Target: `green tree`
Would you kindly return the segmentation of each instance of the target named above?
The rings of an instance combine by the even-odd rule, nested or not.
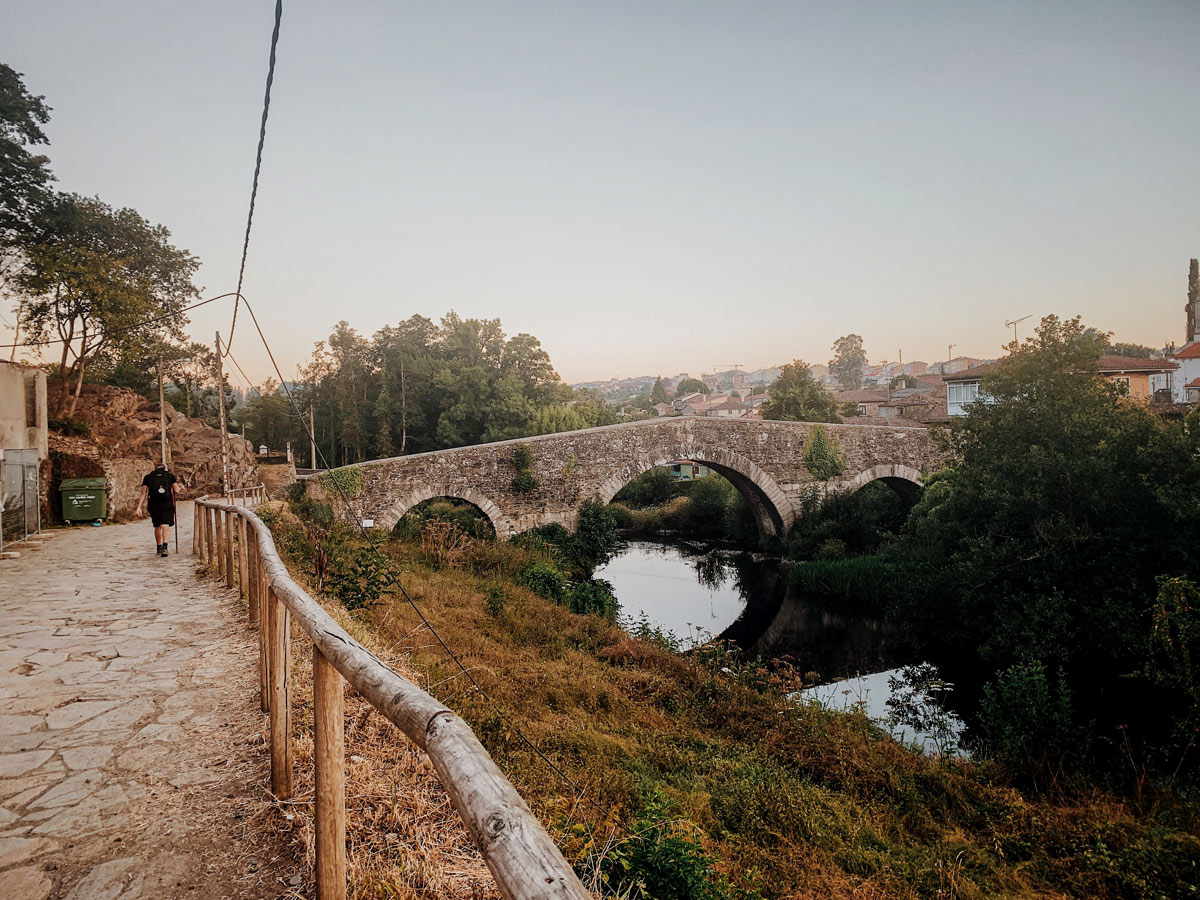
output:
[[[1110,345],[1108,349],[1111,354],[1124,357],[1151,358],[1155,352],[1154,348],[1136,343],[1118,342]]]
[[[764,419],[836,423],[841,421],[837,411],[837,402],[833,395],[826,391],[813,379],[808,365],[799,359],[783,366],[779,378],[769,387],[770,399],[759,408]]]
[[[194,256],[169,244],[170,232],[162,225],[152,225],[131,209],[115,210],[98,199],[59,194],[41,214],[33,236],[22,244],[26,264],[14,280],[25,300],[24,321],[32,340],[54,337],[63,341],[58,371],[63,384],[54,410],[58,417],[73,415],[89,362],[102,353],[120,353],[146,343],[170,338],[181,339],[186,301],[199,295],[191,279],[200,263]]]
[[[835,356],[829,363],[830,374],[835,376],[843,390],[856,390],[862,387],[863,379],[863,370],[867,362],[867,358],[861,336],[853,333],[836,339],[832,347]]]
[[[0,239],[3,243],[2,249],[10,246],[17,233],[27,231],[32,225],[38,213],[49,198],[48,185],[53,179],[48,167],[48,157],[31,153],[28,148],[49,143],[41,127],[48,122],[50,109],[44,102],[45,97],[29,94],[22,80],[22,74],[0,62]]]
[[[677,399],[692,393],[698,392],[707,395],[711,393],[711,389],[698,379],[689,377],[681,380],[676,389],[674,396]]]
[[[1078,321],[1047,316],[1031,339],[1008,345],[1009,356],[981,384],[988,398],[952,424],[946,440],[957,461],[928,485],[909,522],[907,536],[895,552],[907,574],[896,583],[904,588],[903,614],[952,645],[971,650],[972,668],[997,675],[1015,665],[1036,661],[1048,672],[1062,671],[1079,719],[1064,730],[1096,718],[1103,726],[1097,736],[1120,740],[1112,729],[1124,723],[1144,737],[1155,730],[1145,711],[1155,706],[1126,675],[1142,670],[1157,575],[1194,578],[1200,565],[1195,552],[1195,535],[1200,534],[1200,420],[1162,423],[1143,407],[1126,400],[1096,373],[1103,337],[1086,331]]]
[[[825,481],[843,473],[845,465],[845,458],[836,440],[821,425],[816,425],[812,429],[806,442],[803,453],[804,465],[817,480]]]
[[[654,385],[650,393],[649,401],[651,406],[668,402],[668,395],[662,377],[657,377]]]

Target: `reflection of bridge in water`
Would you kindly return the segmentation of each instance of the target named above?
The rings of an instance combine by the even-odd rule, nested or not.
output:
[[[803,464],[803,449],[814,426],[810,423],[686,417],[658,419],[412,455],[356,464],[362,482],[354,501],[357,514],[389,529],[410,509],[425,500],[444,496],[472,503],[490,519],[498,535],[506,536],[554,521],[573,528],[581,504],[592,497],[606,503],[626,484],[649,469],[684,458],[703,464],[729,480],[748,500],[761,534],[785,534],[800,513],[802,499],[816,481]],[[899,489],[919,489],[924,474],[941,466],[946,460],[924,428],[855,425],[823,425],[846,459],[843,475],[828,484],[827,490],[852,490],[881,479]],[[519,444],[529,448],[537,487],[526,492],[514,489],[513,452]],[[316,479],[309,479],[310,493],[321,494],[324,490]]]

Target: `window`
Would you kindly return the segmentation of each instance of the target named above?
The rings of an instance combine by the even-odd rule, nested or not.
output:
[[[1118,393],[1122,396],[1129,396],[1130,392],[1130,378],[1127,376],[1112,376],[1109,380],[1116,386]]]
[[[867,408],[865,404],[860,403],[858,406],[858,415],[863,416],[867,415]]]
[[[965,407],[979,398],[980,388],[979,381],[971,382],[951,382],[947,384],[947,392],[948,414],[953,415],[966,415]]]

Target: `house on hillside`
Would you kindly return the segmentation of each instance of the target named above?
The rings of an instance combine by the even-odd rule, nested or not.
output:
[[[858,416],[879,416],[879,406],[889,400],[888,391],[868,390],[861,390],[835,392],[835,397],[839,405],[850,402],[858,404]]]
[[[1177,403],[1191,403],[1200,400],[1197,394],[1197,384],[1200,380],[1200,340],[1192,340],[1176,351],[1170,353],[1168,359],[1177,366],[1172,382],[1172,400]]]
[[[654,404],[652,408],[658,417],[671,416],[677,415],[674,408],[673,404],[669,402],[664,402],[662,403]]]
[[[1107,380],[1122,387],[1129,397],[1149,402],[1158,386],[1164,385],[1178,367],[1173,361],[1110,355],[1103,355],[1098,359],[1097,372]],[[984,377],[996,371],[1004,360],[975,367],[950,375],[943,376],[947,390],[947,412],[950,417],[966,415],[966,406],[983,396],[981,382]]]
[[[708,404],[708,408],[701,414],[709,417],[740,418],[753,409],[750,405],[739,400],[728,398],[724,400]]]
[[[665,466],[676,481],[687,481],[696,480],[713,474],[712,470],[706,465],[690,460],[679,460],[669,463]]]

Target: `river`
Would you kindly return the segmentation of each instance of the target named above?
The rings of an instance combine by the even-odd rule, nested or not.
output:
[[[644,621],[674,635],[682,651],[715,638],[731,642],[751,657],[789,660],[813,687],[801,692],[804,697],[835,709],[861,705],[868,715],[881,723],[888,717],[889,676],[896,677],[900,667],[922,663],[921,649],[914,637],[862,606],[805,593],[790,584],[783,562],[762,555],[719,549],[696,541],[628,540],[622,551],[594,574],[610,582],[621,605],[622,622]],[[931,736],[917,732],[915,738],[928,748]],[[912,740],[911,730],[898,736]]]

